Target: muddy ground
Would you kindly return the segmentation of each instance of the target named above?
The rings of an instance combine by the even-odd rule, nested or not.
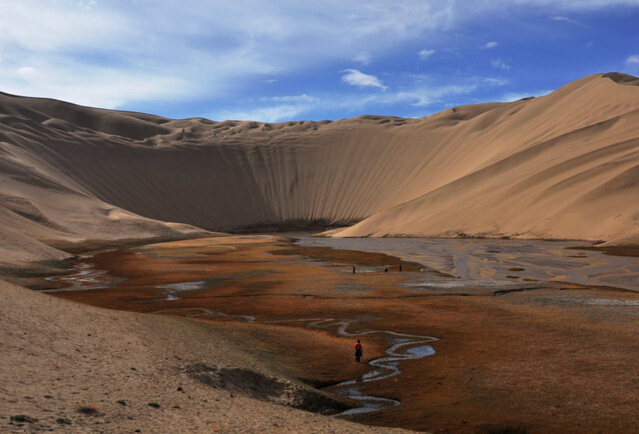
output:
[[[76,276],[30,282],[33,287],[56,296],[106,308],[189,317],[196,321],[212,321],[261,358],[309,384],[330,391],[330,385],[363,376],[372,367],[354,362],[352,346],[360,331],[365,350],[364,363],[383,355],[389,343],[383,335],[363,334],[367,331],[382,330],[435,337],[435,355],[400,363],[401,374],[385,380],[361,384],[367,394],[400,400],[399,406],[354,417],[360,423],[448,433],[639,433],[639,367],[639,294],[632,291],[531,279],[497,287],[486,285],[449,285],[456,277],[381,253],[294,246],[288,238],[264,236],[238,236],[150,245],[101,253],[76,261]],[[320,319],[347,320],[349,336],[339,335],[337,327],[315,328],[310,322]],[[515,263],[509,265],[511,274],[519,272]]]

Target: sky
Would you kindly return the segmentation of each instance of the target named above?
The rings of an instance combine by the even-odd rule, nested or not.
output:
[[[572,81],[595,73],[620,72],[639,76],[639,0],[328,0],[324,1],[280,0],[0,0],[0,92],[28,96],[53,98],[87,106],[150,113],[171,118],[202,117],[218,121],[229,119],[274,122],[349,118],[365,114],[422,117],[459,105],[498,101],[505,102],[548,93]]]

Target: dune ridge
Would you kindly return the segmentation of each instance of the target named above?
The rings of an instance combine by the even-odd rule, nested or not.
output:
[[[0,206],[4,237],[25,238],[26,259],[43,258],[52,254],[37,243],[56,248],[56,241],[77,243],[87,239],[101,239],[192,236],[200,228],[209,231],[230,231],[324,227],[343,227],[326,233],[333,236],[471,236],[590,240],[635,244],[639,242],[639,97],[637,78],[618,73],[592,75],[568,84],[549,95],[506,103],[493,103],[456,107],[418,120],[369,115],[335,121],[270,123],[248,121],[216,122],[200,118],[174,120],[146,114],[89,108],[54,100],[0,95]]]

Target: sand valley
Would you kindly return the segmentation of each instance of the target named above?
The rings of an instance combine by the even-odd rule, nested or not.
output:
[[[83,107],[59,101],[0,94],[0,432],[119,432],[318,433],[340,432],[527,433],[638,433],[639,273],[639,87],[634,77],[613,73],[584,77],[540,98],[458,107],[421,119],[369,116],[334,121],[271,123],[162,118],[154,115]],[[353,361],[354,339],[364,342],[364,364]]]

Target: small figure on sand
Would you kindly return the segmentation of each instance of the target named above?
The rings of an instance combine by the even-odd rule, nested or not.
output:
[[[361,344],[359,339],[358,339],[356,344],[355,345],[355,358],[357,363],[360,363],[361,358],[363,354],[363,348]]]
[[[354,265],[352,270],[353,274],[357,273],[356,272],[356,268]]]

